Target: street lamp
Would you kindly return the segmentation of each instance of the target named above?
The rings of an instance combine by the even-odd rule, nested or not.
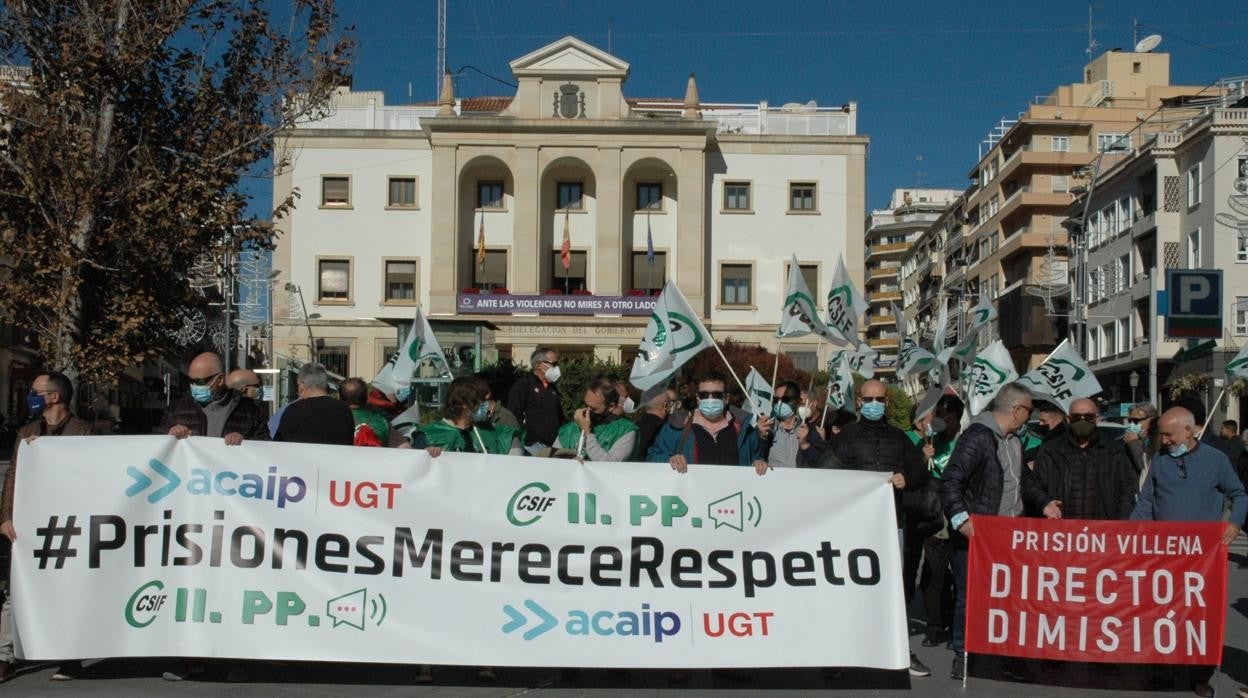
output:
[[[300,301],[304,322],[308,335],[308,345],[312,364],[317,362],[317,354],[315,341],[309,320],[315,318],[320,318],[319,314],[309,315],[306,310],[306,304],[299,285],[290,282],[286,282],[284,287],[287,292],[296,294]]]
[[[1137,371],[1133,370],[1129,375],[1128,379],[1132,392],[1132,400],[1133,402],[1137,401],[1137,391],[1140,381],[1140,377]]]

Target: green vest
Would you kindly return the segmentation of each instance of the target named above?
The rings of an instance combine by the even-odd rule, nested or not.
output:
[[[638,431],[637,425],[630,420],[622,417],[594,427],[591,430],[603,449],[609,451],[620,438],[629,433]],[[559,431],[557,439],[559,447],[567,449],[577,449],[581,433],[581,427],[574,422],[567,422]]]
[[[932,442],[936,449],[935,453],[929,465],[929,471],[934,478],[940,479],[956,445],[956,439],[946,442],[941,438],[933,438]],[[913,429],[905,432],[915,446],[921,450],[924,444],[925,438]]]
[[[480,452],[480,444],[474,442],[470,447],[466,444],[461,430],[445,420],[441,420],[421,426],[419,432],[424,434],[427,444],[451,452]],[[487,453],[499,455],[509,454],[513,440],[519,438],[523,443],[523,432],[519,429],[498,425],[476,425],[475,432],[484,444]]]

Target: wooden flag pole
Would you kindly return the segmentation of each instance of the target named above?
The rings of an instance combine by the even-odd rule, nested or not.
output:
[[[776,350],[775,360],[773,364],[773,371],[770,386],[771,390],[770,409],[774,409],[775,403],[775,395],[776,383],[778,375],[778,368],[780,356],[782,350],[780,341],[778,339]]]
[[[1229,385],[1224,385],[1224,386],[1215,402],[1210,408],[1208,412],[1207,417],[1200,431],[1196,434],[1196,438],[1199,439],[1203,436],[1214,416],[1221,402],[1226,395],[1227,394]]]

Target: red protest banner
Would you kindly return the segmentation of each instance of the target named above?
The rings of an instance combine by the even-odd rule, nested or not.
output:
[[[1211,665],[1221,662],[1226,605],[1227,552],[1220,540],[1224,524],[1215,523],[1056,520],[974,516],[974,534],[970,540],[965,644],[968,652],[1071,661]]]

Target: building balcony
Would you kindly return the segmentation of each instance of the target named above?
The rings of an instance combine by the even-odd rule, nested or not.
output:
[[[888,278],[894,278],[898,277],[900,270],[900,264],[897,265],[883,266],[868,268],[866,272],[866,281],[868,282],[879,279]]]
[[[875,258],[894,257],[910,249],[909,243],[890,243],[888,244],[873,244],[868,247],[866,257],[868,260]]]
[[[1133,239],[1145,236],[1156,231],[1157,227],[1155,211],[1151,212],[1146,215],[1140,214],[1138,209],[1136,209],[1136,218],[1131,227],[1131,234]]]
[[[902,300],[902,293],[898,290],[888,290],[884,291],[873,291],[868,293],[866,299],[869,304],[896,302],[900,303]]]
[[[871,348],[882,349],[896,348],[898,345],[898,340],[895,334],[890,336],[869,339],[868,343]]]
[[[1073,170],[1083,166],[1095,159],[1096,153],[1037,151],[1031,150],[1030,146],[1026,146],[1013,154],[1000,168],[998,178],[1007,178],[1023,167],[1061,167]]]

